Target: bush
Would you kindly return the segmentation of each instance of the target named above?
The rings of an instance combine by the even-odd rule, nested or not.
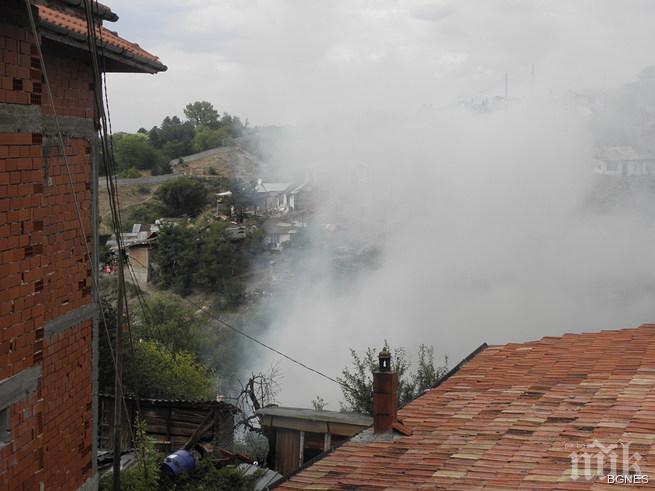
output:
[[[261,473],[255,473],[250,476],[244,476],[236,467],[230,466],[219,468],[207,460],[202,460],[196,471],[186,476],[183,476],[174,482],[169,484],[167,489],[178,491],[253,491],[255,482],[261,477]]]
[[[186,352],[174,352],[158,342],[154,341],[143,340],[134,343],[134,351],[127,350],[124,377],[124,383],[129,391],[137,391],[141,397],[199,400],[213,399],[214,376],[211,370],[198,361],[196,355]]]
[[[169,162],[165,161],[162,161],[162,162],[156,165],[152,168],[152,172],[151,172],[153,176],[160,175],[170,174],[172,173],[172,169]]]
[[[121,487],[121,491],[157,491],[159,488],[159,468],[163,457],[155,449],[153,440],[145,434],[145,423],[141,420],[137,420],[135,426],[135,443],[137,460],[134,466],[120,473]],[[113,474],[107,474],[100,480],[99,487],[99,491],[111,491],[113,488]]]
[[[207,191],[204,185],[197,180],[185,177],[163,183],[157,191],[156,195],[161,202],[167,215],[173,217],[189,216],[194,217],[204,208],[207,203]]]
[[[142,177],[141,173],[133,167],[129,167],[131,168],[121,170],[117,173],[117,177],[129,179]]]
[[[178,297],[172,295],[158,294],[149,297],[146,301],[146,315],[142,315],[139,321],[137,333],[141,338],[156,340],[172,352],[186,352],[198,355],[218,343],[217,337],[214,330],[206,326],[205,318],[195,314],[194,309]]]

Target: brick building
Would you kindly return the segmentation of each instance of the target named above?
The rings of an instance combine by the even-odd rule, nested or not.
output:
[[[94,489],[96,478],[95,466],[97,405],[96,369],[97,363],[98,321],[93,277],[96,273],[96,235],[98,147],[96,113],[94,105],[94,77],[87,41],[87,26],[83,0],[4,0],[0,9],[0,489],[14,490],[51,489],[61,490]],[[155,73],[166,69],[156,57],[101,26],[118,19],[109,8],[92,1],[103,59],[101,64],[106,71]],[[37,38],[41,44],[55,108],[53,112],[40,62]],[[28,5],[35,21],[38,37],[34,37]],[[60,129],[65,148],[58,143]],[[80,221],[74,201],[79,204]]]

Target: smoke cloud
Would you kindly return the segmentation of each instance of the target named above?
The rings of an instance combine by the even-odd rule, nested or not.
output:
[[[280,180],[315,178],[318,202],[309,244],[292,276],[283,283],[284,298],[277,302],[263,336],[268,343],[335,377],[349,361],[348,347],[360,350],[385,341],[413,352],[420,343],[434,345],[438,363],[446,354],[453,365],[484,341],[491,343],[521,342],[549,335],[632,326],[655,319],[654,295],[655,234],[652,192],[605,197],[593,169],[597,139],[590,107],[580,96],[612,90],[634,80],[641,69],[653,63],[655,10],[650,1],[438,1],[244,2],[166,1],[174,11],[168,17],[160,2],[146,0],[138,8],[157,10],[157,22],[140,22],[133,35],[162,57],[171,70],[135,87],[132,79],[117,75],[111,78],[117,127],[137,129],[143,122],[129,120],[136,113],[155,124],[193,99],[213,100],[218,107],[258,123],[284,125],[286,129],[276,142],[268,177]],[[280,402],[305,406],[319,393],[338,409],[339,387],[283,360]],[[273,359],[268,352],[254,350],[250,365],[259,369]],[[113,6],[129,20],[132,2],[114,0]],[[620,145],[619,129],[606,129]],[[509,100],[495,98],[504,95],[507,72]],[[620,121],[633,122],[625,113]]]
[[[461,106],[414,117],[309,129],[291,133],[280,144],[278,161],[285,163],[287,175],[307,163],[325,192],[319,200],[316,223],[337,225],[333,240],[354,256],[358,250],[378,250],[374,263],[345,276],[340,274],[334,249],[324,247],[325,233],[310,246],[299,274],[287,283],[289,300],[279,309],[267,332],[267,341],[334,376],[349,362],[348,348],[380,347],[385,340],[414,352],[419,343],[434,345],[438,362],[447,355],[453,365],[485,341],[492,344],[532,340],[543,336],[637,325],[654,317],[655,276],[646,268],[655,258],[651,245],[655,235],[651,210],[623,206],[603,207],[596,203],[592,136],[587,119],[579,109],[551,100],[500,103],[494,111],[482,113]],[[317,394],[327,397],[337,409],[338,387],[284,361],[282,402],[305,405]]]

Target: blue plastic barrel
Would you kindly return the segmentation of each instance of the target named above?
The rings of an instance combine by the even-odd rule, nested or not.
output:
[[[177,451],[167,456],[161,466],[161,470],[172,476],[176,477],[185,472],[190,473],[196,468],[196,460],[191,452],[184,450],[177,450]]]

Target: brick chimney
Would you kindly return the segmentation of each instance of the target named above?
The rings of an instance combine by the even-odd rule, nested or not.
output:
[[[390,432],[397,417],[397,404],[396,399],[397,395],[398,377],[397,373],[391,370],[391,354],[385,347],[379,354],[379,368],[373,372],[373,406],[374,428],[374,433],[381,433]]]

